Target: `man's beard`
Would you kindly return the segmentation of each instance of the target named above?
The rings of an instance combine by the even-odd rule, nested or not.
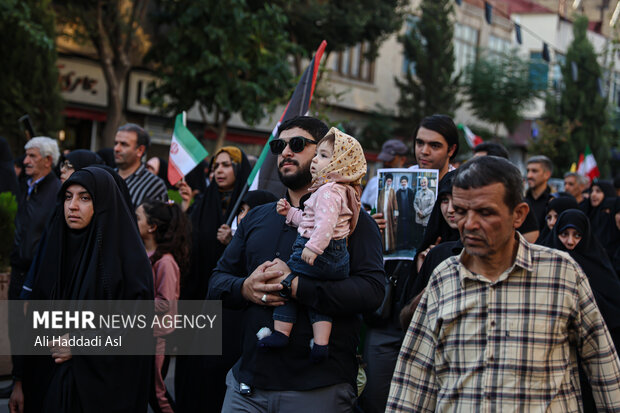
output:
[[[301,189],[309,185],[312,180],[312,175],[310,171],[310,167],[312,160],[309,160],[306,164],[302,166],[295,174],[283,175],[280,168],[282,167],[282,161],[278,166],[278,174],[281,181],[286,187],[292,190],[296,190]],[[289,160],[287,161],[293,164],[299,166],[299,163],[295,160]]]

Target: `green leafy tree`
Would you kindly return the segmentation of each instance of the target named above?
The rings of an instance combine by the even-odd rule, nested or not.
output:
[[[602,175],[605,176],[609,174],[611,128],[609,124],[606,99],[600,95],[599,80],[601,76],[601,69],[597,60],[597,55],[586,35],[587,31],[588,21],[586,17],[580,15],[573,24],[573,32],[574,38],[567,51],[565,62],[561,69],[564,83],[559,100],[554,99],[552,94],[547,99],[545,118],[556,125],[561,125],[567,122],[574,123],[574,128],[567,142],[552,160],[560,169],[567,170],[573,162],[577,161],[580,153],[584,152],[587,143],[591,147]],[[576,66],[576,79],[573,78],[573,61]]]
[[[463,83],[467,101],[476,116],[495,125],[495,135],[497,136],[500,124],[504,126],[509,132],[513,132],[522,119],[521,111],[533,102],[538,95],[532,86],[529,75],[529,62],[521,58],[516,51],[502,54],[482,55],[466,69],[465,78]]]
[[[128,73],[132,66],[139,65],[150,44],[143,28],[149,0],[117,0],[113,1],[93,0],[56,0],[55,5],[58,9],[64,35],[81,44],[94,47],[95,53],[103,72],[107,88],[108,105],[106,122],[102,134],[104,146],[112,146],[118,126],[124,121],[123,112],[123,85],[127,80]]]
[[[221,147],[226,135],[228,121],[234,113],[239,113],[246,124],[253,124],[263,118],[274,102],[291,92],[293,81],[287,56],[293,49],[286,31],[282,29],[287,23],[286,17],[278,6],[265,3],[254,8],[244,0],[161,0],[159,4],[159,36],[148,58],[157,64],[157,74],[162,82],[149,93],[152,103],[169,113],[189,109],[197,102],[206,126],[217,134],[216,148]]]
[[[49,0],[38,1],[30,0],[2,0],[0,4],[0,36],[4,39],[0,43],[0,53],[3,58],[2,73],[0,77],[0,92],[2,97],[0,101],[0,134],[8,139],[15,153],[22,153],[26,138],[20,129],[18,118],[25,114],[29,114],[37,134],[54,136],[61,126],[61,112],[63,104],[59,91],[54,38],[55,34],[55,17]]]
[[[329,43],[326,51],[325,62],[332,51],[340,51],[360,43],[366,43],[369,47],[365,48],[366,55],[371,59],[375,58],[380,44],[391,34],[401,28],[403,15],[402,9],[408,2],[401,0],[278,0],[271,3],[280,4],[288,19],[285,29],[289,32],[290,40],[301,47],[301,51],[294,54],[294,63],[296,74],[300,75],[304,68],[301,60],[314,52],[323,39]]]
[[[397,126],[394,116],[390,115],[385,109],[379,106],[369,114],[359,133],[356,137],[360,142],[364,148],[376,151],[380,151],[384,142],[395,137],[395,134]]]
[[[453,114],[458,105],[459,76],[454,74],[453,25],[451,18],[453,8],[451,0],[422,0],[420,7],[422,16],[418,19],[411,17],[408,24],[410,30],[398,39],[403,45],[405,58],[410,62],[411,68],[416,70],[408,70],[403,80],[395,78],[396,83],[400,90],[400,96],[398,102],[399,113],[403,126],[409,133],[416,128],[424,117],[436,113]]]
[[[573,158],[565,156],[566,149],[571,146],[572,134],[575,128],[576,124],[565,119],[562,123],[558,123],[550,121],[541,121],[537,122],[539,126],[538,138],[531,140],[528,147],[528,153],[539,155],[544,155],[550,158],[556,166],[560,167],[560,171],[567,171],[571,163],[577,161],[577,157],[568,163],[559,163],[557,159],[566,158],[566,162]],[[561,176],[561,173],[556,175]]]

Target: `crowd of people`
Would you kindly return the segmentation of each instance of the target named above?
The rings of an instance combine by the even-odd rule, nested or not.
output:
[[[11,412],[145,412],[149,404],[154,412],[316,412],[551,411],[620,412],[620,363],[616,350],[620,337],[620,190],[611,181],[590,180],[572,171],[564,175],[564,191],[553,193],[548,184],[554,164],[541,154],[528,158],[525,191],[524,178],[501,144],[486,142],[475,147],[473,157],[456,169],[451,163],[459,152],[458,130],[449,116],[435,115],[425,118],[413,135],[413,154],[401,140],[387,140],[378,158],[386,168],[437,169],[436,197],[423,177],[418,195],[408,190],[406,175],[384,175],[402,189],[380,190],[375,176],[362,186],[368,168],[362,146],[355,138],[312,117],[302,116],[283,121],[270,145],[285,192],[243,191],[251,169],[247,154],[235,146],[225,146],[174,186],[167,181],[167,160],[147,155],[151,139],[141,126],[130,124],[119,127],[112,152],[78,149],[61,155],[56,141],[45,136],[29,139],[22,163],[13,168],[8,144],[0,139],[2,178],[0,192],[12,191],[18,198],[9,300],[153,300],[156,314],[176,314],[178,300],[222,300],[222,355],[178,355],[175,364],[174,397],[164,383],[171,360],[164,349],[185,344],[174,340],[174,328],[155,328],[154,356],[73,355],[71,347],[51,346],[49,356],[12,356],[14,384],[9,403]],[[411,244],[416,245],[415,258],[384,261],[385,246]],[[12,346],[18,346],[15,333],[26,320],[24,312],[11,309],[8,331]],[[389,211],[407,203],[417,216],[391,216]],[[413,232],[387,236],[400,218]],[[168,191],[178,191],[182,203],[168,201]],[[409,154],[416,165],[406,165]]]

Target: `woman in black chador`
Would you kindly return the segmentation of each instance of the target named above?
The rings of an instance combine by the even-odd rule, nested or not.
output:
[[[587,277],[597,305],[604,319],[616,349],[620,347],[620,300],[620,281],[609,259],[605,250],[593,234],[588,217],[581,210],[569,209],[560,214],[546,245],[569,253],[582,269]],[[597,412],[590,386],[584,373],[580,368],[580,374],[583,402],[583,412],[588,413]]]
[[[190,271],[181,283],[180,298],[186,300],[206,300],[210,275],[232,237],[230,227],[225,224],[231,213],[238,214],[233,209],[251,171],[246,155],[238,148],[231,146],[225,146],[215,153],[212,165],[214,173],[213,180],[200,200],[194,205],[191,213],[192,235],[192,247]],[[224,308],[222,315],[223,328],[222,332],[223,354],[219,356],[180,356],[176,358],[175,381],[176,412],[180,413],[207,412],[220,412],[226,390],[225,378],[228,371],[241,356],[242,331],[239,327],[242,323],[242,312]]]
[[[152,270],[133,219],[112,176],[102,168],[87,167],[72,174],[62,186],[58,196],[59,201],[47,229],[47,233],[32,269],[35,273],[31,299],[36,300],[152,300],[154,296]],[[73,355],[69,352],[43,356],[25,357],[23,377],[24,405],[26,412],[80,413],[85,412],[146,412],[151,374],[152,356]]]

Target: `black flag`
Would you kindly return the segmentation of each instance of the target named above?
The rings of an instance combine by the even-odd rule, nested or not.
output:
[[[547,43],[543,42],[542,59],[546,61],[546,62],[550,62],[550,56],[549,49]]]
[[[522,44],[522,40],[521,27],[519,24],[515,23],[515,31],[516,39],[517,43],[521,45]]]
[[[492,5],[486,1],[485,2],[485,18],[488,24],[492,24]]]

